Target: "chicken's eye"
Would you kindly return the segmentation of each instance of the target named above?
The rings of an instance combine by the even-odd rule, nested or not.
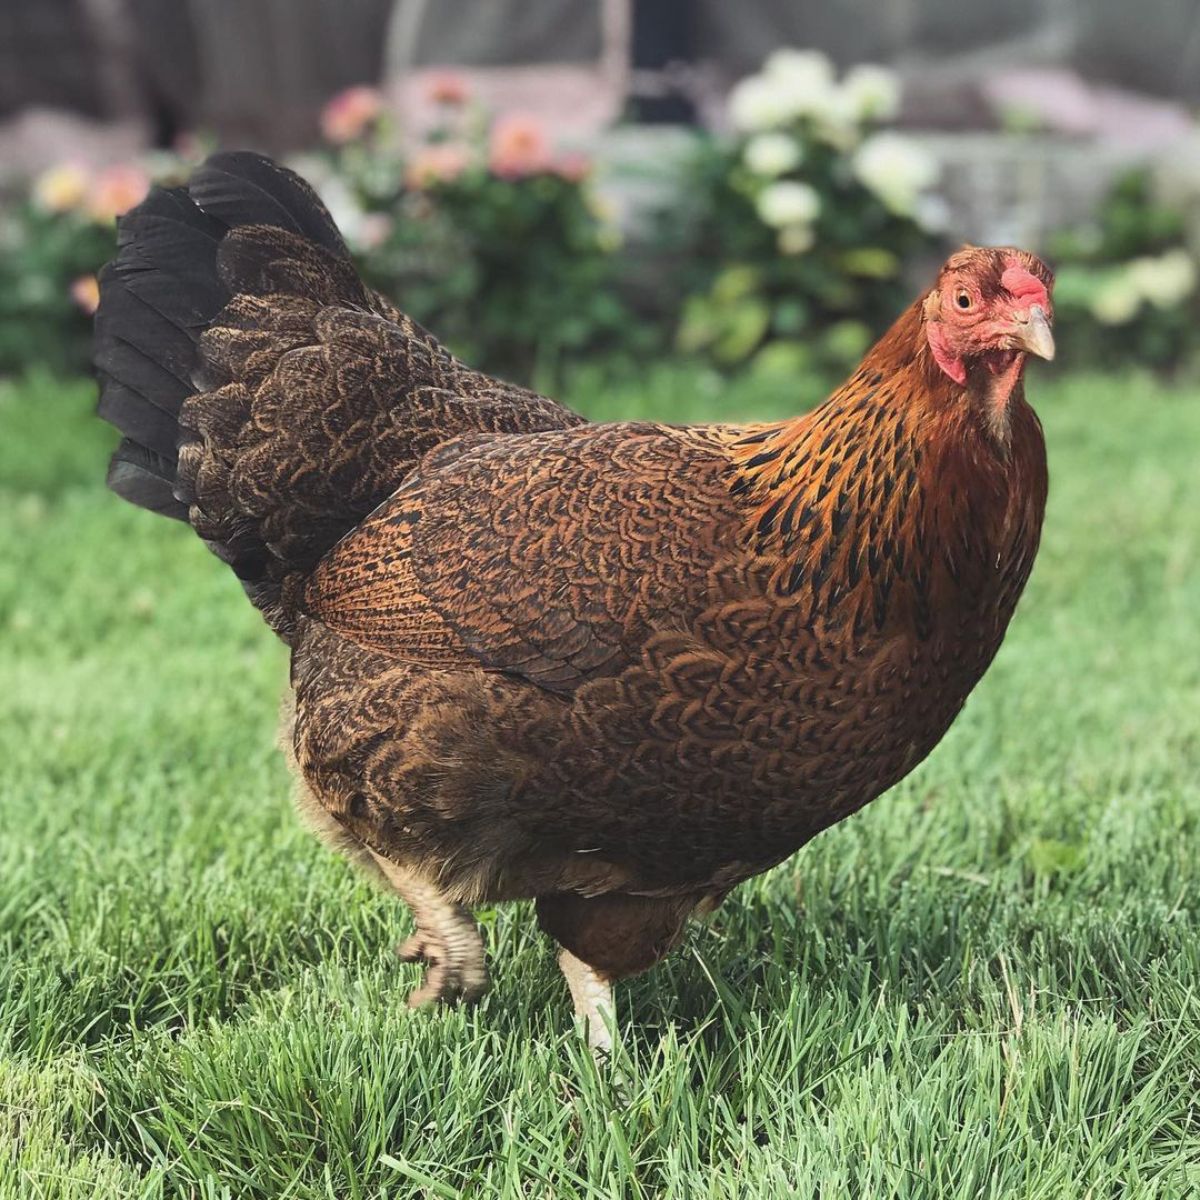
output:
[[[955,296],[955,303],[960,310],[966,311],[970,310],[973,304],[972,298],[969,292],[964,289],[959,289]]]

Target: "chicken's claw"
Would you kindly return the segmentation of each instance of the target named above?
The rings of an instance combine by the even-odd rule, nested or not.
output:
[[[484,995],[489,987],[488,973],[476,933],[474,939],[451,936],[444,938],[419,930],[395,948],[396,955],[402,962],[424,962],[426,966],[424,982],[409,995],[407,1003],[410,1008],[422,1008],[436,1004],[474,1003]]]

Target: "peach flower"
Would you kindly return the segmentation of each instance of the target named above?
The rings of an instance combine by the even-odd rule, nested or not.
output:
[[[100,295],[97,277],[93,274],[87,274],[78,277],[70,283],[69,292],[71,298],[80,310],[89,316],[95,313],[99,303]]]
[[[439,183],[453,182],[469,165],[469,154],[466,148],[458,144],[444,142],[427,145],[417,151],[408,164],[405,175],[407,185],[414,189],[424,189]]]
[[[429,100],[434,103],[449,106],[460,106],[466,103],[470,97],[470,89],[465,77],[453,71],[439,71],[429,77],[426,93]]]
[[[537,119],[531,116],[515,113],[497,118],[491,129],[489,152],[489,164],[493,173],[504,178],[518,178],[547,171],[551,166],[551,156],[545,129]]]
[[[363,85],[346,89],[338,93],[327,102],[320,116],[320,127],[326,140],[335,144],[343,144],[359,139],[383,112],[383,98],[378,89]]]
[[[580,152],[569,152],[559,156],[553,164],[554,172],[566,180],[573,183],[580,183],[590,174],[592,167],[591,160],[584,154]]]
[[[392,218],[384,213],[372,212],[363,214],[358,226],[356,241],[357,248],[364,250],[376,249],[388,240],[394,226]]]
[[[151,181],[146,171],[135,165],[127,164],[108,167],[97,176],[87,197],[86,208],[89,215],[98,222],[109,222],[124,214],[143,200],[148,192]]]

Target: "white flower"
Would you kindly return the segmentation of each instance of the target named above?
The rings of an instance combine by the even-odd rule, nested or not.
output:
[[[731,119],[735,127],[747,133],[773,128],[787,123],[791,116],[783,91],[764,76],[756,75],[740,81],[732,90],[729,101]]]
[[[1093,296],[1090,307],[1093,315],[1101,324],[1113,326],[1126,324],[1136,316],[1141,306],[1141,295],[1132,282],[1128,271],[1122,271],[1100,286]]]
[[[834,85],[834,69],[830,60],[822,51],[785,48],[771,54],[764,65],[763,74],[768,78],[790,85],[798,91],[802,88],[814,94],[829,91]]]
[[[819,111],[812,114],[815,132],[819,138],[842,153],[847,152],[853,148],[861,136],[861,124],[853,99],[841,87],[834,87],[829,93]]]
[[[1161,309],[1166,309],[1175,306],[1192,294],[1197,285],[1197,274],[1195,264],[1187,251],[1179,247],[1158,257],[1145,257],[1132,260],[1126,267],[1129,284],[1141,298]]]
[[[730,94],[731,119],[736,127],[747,132],[776,128],[802,118],[820,120],[825,117],[840,117],[845,104],[835,80],[833,67],[828,57],[819,51],[785,49],[774,52],[767,60],[761,72],[738,83]]]
[[[898,215],[909,216],[914,212],[920,193],[937,181],[939,172],[936,160],[924,149],[910,140],[894,133],[880,133],[869,138],[856,152],[853,159],[853,168],[856,176],[885,206]]]
[[[946,233],[951,228],[952,216],[951,209],[945,197],[935,192],[928,192],[918,196],[914,209],[913,216],[919,226],[927,232],[938,234]]]
[[[820,212],[821,202],[819,193],[808,184],[794,181],[779,181],[771,184],[760,193],[757,202],[757,212],[765,223],[775,228],[809,224],[814,221]]]
[[[802,158],[802,148],[796,139],[782,132],[764,132],[754,136],[747,143],[744,150],[744,161],[751,171],[766,177],[773,177],[783,174],[797,166]]]
[[[768,58],[762,74],[777,91],[777,104],[787,113],[787,119],[813,118],[817,119],[836,114],[840,97],[831,61],[821,51],[778,50]]]
[[[781,252],[788,255],[798,255],[804,253],[812,247],[815,241],[815,234],[811,224],[792,224],[782,228],[778,235],[778,245]]]
[[[873,64],[862,64],[849,69],[842,82],[841,90],[858,120],[884,121],[892,119],[899,109],[900,90],[896,74],[887,68]]]
[[[314,187],[337,227],[349,244],[358,246],[364,230],[364,221],[368,216],[358,198],[346,181],[336,174],[330,173],[323,179],[312,181]]]

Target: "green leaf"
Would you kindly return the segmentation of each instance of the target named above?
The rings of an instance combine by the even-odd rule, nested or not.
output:
[[[831,360],[838,364],[853,364],[858,362],[870,347],[872,338],[871,331],[862,321],[848,319],[836,322],[826,330],[821,340],[822,349]]]
[[[900,273],[901,265],[898,255],[891,251],[877,246],[865,246],[847,251],[841,255],[839,260],[841,268],[849,274],[870,279],[891,279]]]
[[[753,357],[752,368],[756,375],[775,378],[793,377],[806,375],[816,370],[815,356],[811,347],[801,342],[792,340],[776,340],[762,347]]]
[[[712,289],[713,299],[719,303],[729,303],[737,301],[757,290],[760,285],[760,273],[755,269],[742,263],[725,269],[716,276]]]
[[[755,299],[745,301],[729,309],[724,315],[723,328],[713,347],[714,354],[718,361],[726,365],[734,365],[746,359],[762,341],[770,326],[771,308],[765,301]]]

